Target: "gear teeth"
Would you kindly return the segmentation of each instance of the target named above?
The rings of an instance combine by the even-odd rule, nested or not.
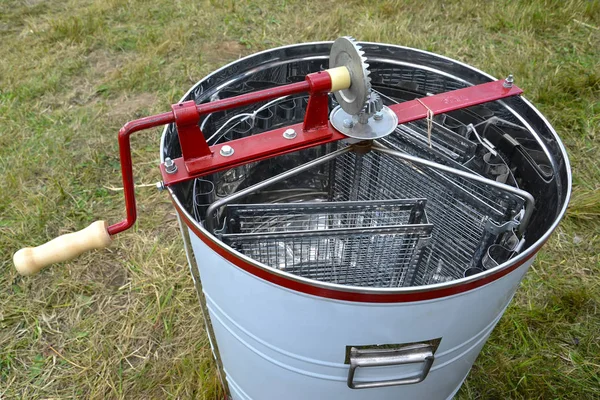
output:
[[[369,69],[370,65],[367,61],[367,57],[365,56],[365,52],[361,49],[363,48],[357,41],[354,37],[350,36],[345,36],[348,40],[352,41],[360,57],[361,62],[363,66],[364,74],[366,79],[367,85],[367,90],[370,91],[371,89],[371,85],[370,87],[371,82],[370,73],[371,73]]]
[[[370,91],[366,102],[362,109],[358,115],[358,122],[362,124],[367,124],[370,118],[376,113],[380,111],[383,107],[383,102],[380,96],[376,93]]]

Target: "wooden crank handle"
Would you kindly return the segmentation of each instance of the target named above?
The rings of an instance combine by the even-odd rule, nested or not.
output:
[[[87,227],[79,231],[62,235],[46,243],[34,248],[25,248],[21,249],[14,254],[13,259],[14,264],[19,274],[24,275],[31,275],[36,273],[43,268],[54,263],[70,260],[87,251],[94,249],[104,248],[110,245],[112,240],[107,230],[107,223],[104,221],[96,221]]]

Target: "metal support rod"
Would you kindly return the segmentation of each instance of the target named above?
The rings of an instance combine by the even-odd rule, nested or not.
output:
[[[195,105],[199,115],[204,115],[219,111],[224,111],[229,109],[242,107],[259,102],[271,100],[279,97],[292,95],[302,93],[308,92],[312,89],[308,80],[293,83],[239,95],[234,97],[226,98],[215,101]]]
[[[529,222],[531,216],[535,205],[535,199],[530,193],[520,189],[471,173],[463,171],[427,160],[390,149],[374,141],[372,148],[375,151],[394,156],[413,163],[422,165],[471,180],[491,186],[506,192],[514,194],[525,199],[527,205],[525,211],[518,228],[518,232],[521,234]]]
[[[233,201],[252,193],[267,187],[273,184],[298,174],[309,169],[327,162],[336,158],[353,150],[353,146],[351,145],[335,151],[326,155],[310,161],[306,163],[265,180],[222,199],[216,201],[209,206],[206,213],[206,226],[209,232],[213,233],[215,228],[214,224],[216,211],[221,207]]]

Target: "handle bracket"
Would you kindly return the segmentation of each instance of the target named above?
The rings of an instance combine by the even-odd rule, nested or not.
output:
[[[346,362],[350,364],[347,381],[348,387],[352,389],[362,389],[404,385],[420,383],[426,378],[433,364],[435,357],[435,352],[442,338],[426,342],[397,345],[373,346],[360,346],[361,348],[350,346]],[[380,367],[387,366],[395,366],[422,363],[422,368],[417,374],[407,377],[389,380],[355,382],[354,378],[358,368]]]

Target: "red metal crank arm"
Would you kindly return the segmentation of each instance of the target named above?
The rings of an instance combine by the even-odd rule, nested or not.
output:
[[[311,91],[311,84],[306,80],[304,81],[275,87],[258,91],[246,93],[241,95],[212,102],[195,105],[200,115],[241,107],[263,101],[274,99],[279,97],[302,93]]]
[[[131,156],[130,135],[135,132],[175,122],[175,118],[173,112],[168,112],[131,121],[126,124],[120,129],[118,138],[120,158],[124,192],[126,211],[127,216],[125,220],[109,226],[107,230],[110,235],[114,235],[128,229],[134,224],[137,217]]]

